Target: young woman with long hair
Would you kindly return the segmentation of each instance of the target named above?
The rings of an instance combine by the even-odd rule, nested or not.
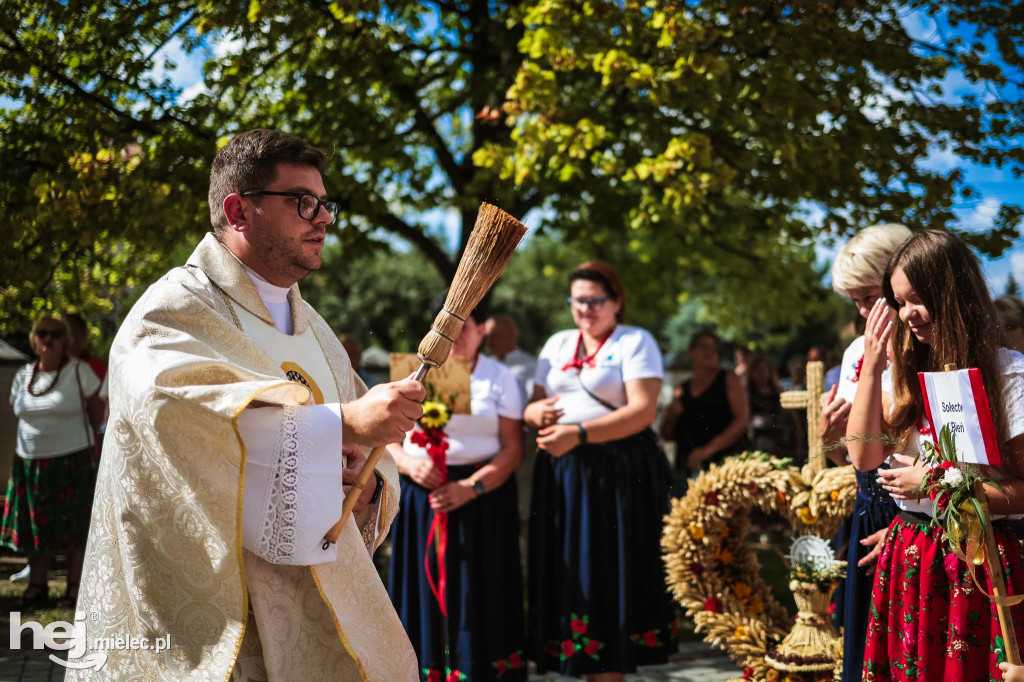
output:
[[[946,364],[980,369],[992,409],[1005,466],[985,473],[1000,482],[1006,494],[989,485],[984,488],[994,520],[995,535],[1010,595],[1024,590],[1024,566],[1020,546],[1003,519],[1024,512],[1024,355],[1000,348],[995,310],[976,258],[958,238],[942,231],[926,231],[914,235],[891,257],[883,281],[884,297],[868,315],[863,366],[847,429],[849,454],[858,471],[874,469],[888,459],[894,472],[907,465],[891,458],[894,453],[915,454],[934,438],[925,415],[917,372],[942,371]],[[948,550],[942,529],[930,527],[931,500],[918,501],[917,481],[885,477],[883,485],[899,506],[880,556],[873,587],[863,674],[864,680],[970,680],[999,678],[1000,654],[996,639],[1001,633],[994,607],[975,585],[969,567]],[[891,335],[894,400],[883,420],[881,380]],[[1018,642],[1023,640],[1024,606],[1012,608]],[[889,433],[899,445],[892,448],[871,434]],[[978,570],[978,582],[991,593],[987,570]]]

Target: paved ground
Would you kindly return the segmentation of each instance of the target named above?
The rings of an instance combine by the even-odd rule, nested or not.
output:
[[[701,643],[688,643],[681,646],[678,662],[660,666],[648,666],[640,669],[637,674],[626,677],[626,682],[725,682],[730,679],[739,677],[739,669],[719,651]],[[65,668],[49,660],[48,653],[58,653],[39,650],[17,651],[4,650],[0,655],[0,682],[61,682],[64,678]],[[577,682],[578,678],[571,678],[555,675],[530,675],[530,682]]]

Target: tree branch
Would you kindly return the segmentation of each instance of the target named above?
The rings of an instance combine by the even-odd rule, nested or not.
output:
[[[143,60],[141,64],[146,64],[150,62],[157,53],[190,24],[200,13],[193,7],[190,8],[192,13],[188,18],[183,21],[158,44],[152,50]]]
[[[161,132],[153,124],[136,118],[125,112],[108,100],[93,92],[87,90],[53,68],[44,60],[36,60],[21,43],[16,36],[5,28],[2,32],[13,42],[13,46],[1,43],[0,46],[12,52],[19,52],[27,58],[36,66],[49,75],[55,80],[83,98],[92,101],[103,109],[113,114],[118,118],[128,121],[141,130],[155,134]]]
[[[513,203],[511,207],[511,214],[521,220],[528,212],[539,205],[544,198],[544,194],[539,190],[536,189],[521,199]]]
[[[0,47],[20,54],[59,83],[81,97],[94,103],[117,118],[130,124],[132,129],[157,135],[164,131],[153,121],[146,121],[135,117],[118,107],[108,99],[92,91],[87,90],[70,78],[53,68],[46,59],[35,58],[18,39],[17,35],[3,27],[2,32],[12,41],[13,45],[0,43]],[[175,115],[166,109],[158,122],[170,120],[187,127],[202,139],[211,139],[209,132]],[[108,75],[107,80],[119,80]]]
[[[389,213],[378,216],[367,216],[373,219],[378,217],[381,227],[386,229],[405,239],[419,248],[422,252],[438,269],[445,280],[449,281],[454,277],[456,266],[439,245],[422,231],[410,225],[400,218]]]
[[[434,126],[433,122],[421,105],[418,94],[411,88],[405,85],[396,85],[394,90],[409,107],[413,109],[414,121],[414,128],[425,135],[429,145],[434,152],[441,167],[448,176],[453,188],[457,194],[464,194],[466,187],[465,177],[459,165],[448,147],[447,142]]]

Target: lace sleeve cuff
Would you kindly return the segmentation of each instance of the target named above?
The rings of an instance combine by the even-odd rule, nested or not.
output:
[[[239,418],[239,427],[247,451],[243,516],[243,546],[272,564],[310,565],[336,560],[336,545],[323,548],[323,534],[340,518],[343,503],[342,480],[342,423],[338,404],[288,407],[264,407],[245,410]]]

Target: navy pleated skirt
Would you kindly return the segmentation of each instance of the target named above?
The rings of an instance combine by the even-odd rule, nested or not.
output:
[[[676,647],[671,627],[674,616],[661,557],[660,540],[671,478],[667,461],[652,431],[646,430],[631,437],[607,443],[581,445],[560,458],[539,451],[535,467],[529,541],[529,620],[531,655],[540,674],[552,670],[571,676],[609,672],[632,673],[638,665],[663,663]]]
[[[869,567],[859,568],[856,564],[874,548],[860,544],[862,539],[890,525],[899,510],[888,493],[877,484],[877,469],[867,472],[856,472],[858,491],[853,515],[850,521],[849,543],[842,615],[844,631],[844,655],[843,682],[860,682],[864,657],[874,575],[867,572]]]
[[[527,679],[523,595],[519,539],[519,519],[514,475],[496,489],[486,493],[449,514],[446,562],[447,574],[446,600],[448,609],[447,638],[449,657],[444,656],[442,636],[442,616],[424,571],[425,549],[433,513],[429,504],[429,491],[402,475],[400,510],[391,529],[392,549],[389,593],[419,659],[420,679],[435,682],[448,679],[470,682],[497,680],[516,682]],[[470,477],[478,465],[448,466],[449,482]],[[431,547],[431,572],[437,580],[436,555]]]

